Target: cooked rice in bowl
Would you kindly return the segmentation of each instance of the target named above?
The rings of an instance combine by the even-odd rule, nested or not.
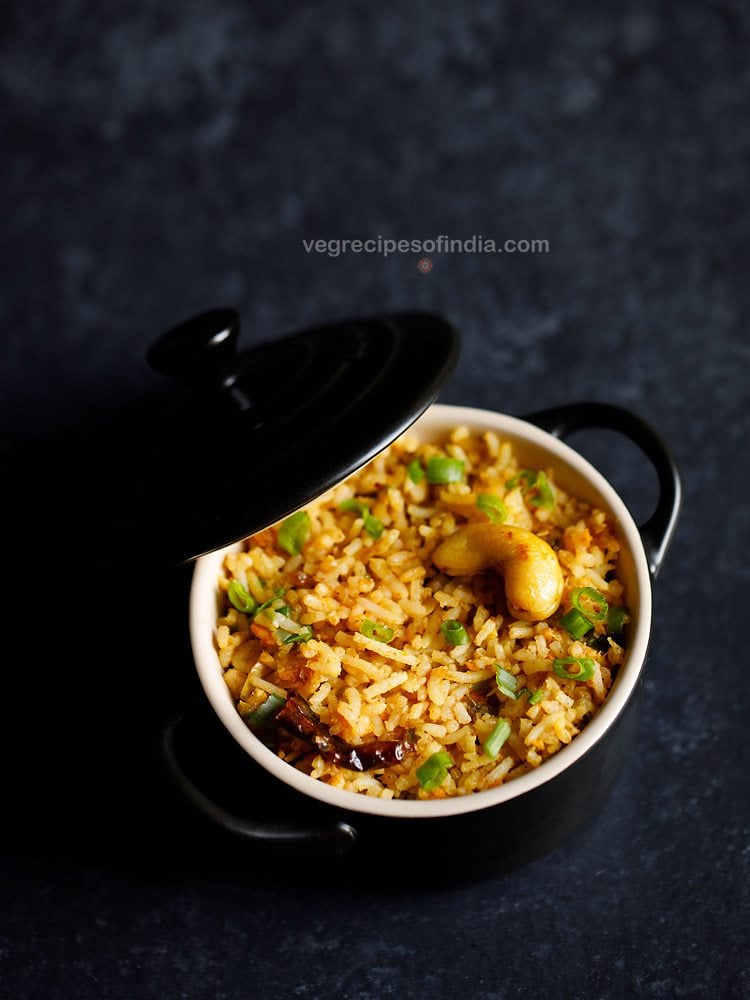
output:
[[[408,433],[351,478],[287,521],[247,539],[241,551],[227,553],[219,586],[223,602],[215,637],[226,684],[246,725],[289,764],[331,786],[385,799],[435,799],[488,790],[534,769],[572,740],[603,704],[623,656],[624,591],[616,573],[620,544],[609,515],[569,495],[555,481],[554,468],[530,469],[518,463],[512,444],[491,431],[480,433],[461,427],[428,444]],[[466,576],[448,576],[434,564],[435,551],[463,525],[488,522],[516,526],[544,540],[556,554],[563,577],[560,607],[543,620],[523,619],[507,602],[501,576],[492,568]]]

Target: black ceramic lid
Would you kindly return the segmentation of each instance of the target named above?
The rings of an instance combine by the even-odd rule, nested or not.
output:
[[[131,538],[144,559],[162,564],[183,562],[261,530],[317,497],[363,465],[396,438],[434,401],[458,354],[458,338],[449,323],[433,314],[409,313],[351,320],[314,328],[238,350],[239,316],[224,308],[197,316],[165,333],[147,353],[151,367],[178,380],[181,389],[141,437],[125,505],[119,509],[121,538]]]

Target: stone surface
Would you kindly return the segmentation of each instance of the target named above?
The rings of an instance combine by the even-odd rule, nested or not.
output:
[[[593,823],[555,852],[502,879],[424,892],[297,884],[296,869],[284,863],[272,879],[255,855],[218,846],[159,789],[154,747],[160,720],[196,692],[184,630],[185,575],[128,586],[98,579],[67,585],[69,568],[55,564],[56,476],[48,482],[48,520],[27,548],[33,584],[18,594],[18,618],[7,623],[6,669],[17,681],[9,701],[6,803],[0,993],[10,998],[217,997],[383,998],[462,995],[492,1000],[541,994],[569,998],[747,996],[749,854],[746,617],[748,585],[748,153],[748,9],[737,3],[565,5],[478,1],[469,5],[263,4],[198,0],[168,6],[63,0],[42,14],[19,4],[5,13],[0,43],[2,252],[0,407],[3,441],[15,458],[36,439],[92,427],[112,406],[132,405],[155,384],[142,356],[158,332],[201,309],[230,304],[242,312],[245,336],[264,338],[331,318],[409,307],[441,311],[463,331],[463,356],[441,399],[519,413],[574,400],[602,399],[634,409],[668,440],[684,473],[685,501],[680,526],[655,588],[656,617],[635,746],[607,804]],[[548,239],[548,254],[307,253],[304,239],[435,239]],[[633,450],[590,435],[581,441],[643,519],[654,485]]]

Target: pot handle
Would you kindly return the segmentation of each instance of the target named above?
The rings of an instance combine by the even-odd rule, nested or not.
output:
[[[564,405],[532,413],[522,418],[561,439],[578,430],[586,428],[603,428],[617,431],[636,444],[650,461],[658,475],[659,497],[655,511],[639,529],[652,578],[656,577],[671,539],[680,509],[682,492],[680,474],[671,452],[653,429],[640,418],[626,409],[607,403],[594,402]]]
[[[283,823],[254,820],[239,816],[220,806],[201,790],[187,774],[178,760],[174,740],[175,732],[183,721],[183,717],[179,716],[166,725],[161,732],[160,747],[162,761],[174,786],[196,810],[214,825],[247,842],[269,850],[275,856],[294,855],[303,852],[307,855],[328,856],[343,854],[352,847],[356,839],[356,830],[349,824],[342,821],[308,826],[295,823]]]

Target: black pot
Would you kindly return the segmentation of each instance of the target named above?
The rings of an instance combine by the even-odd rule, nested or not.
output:
[[[603,706],[577,738],[534,771],[493,790],[447,800],[422,802],[384,801],[334,789],[299,772],[280,760],[243,725],[224,684],[212,640],[215,621],[218,573],[225,549],[199,558],[194,575],[191,602],[191,635],[201,683],[218,717],[233,738],[255,760],[260,793],[255,794],[245,774],[247,810],[222,806],[189,775],[179,752],[180,718],[164,728],[162,750],[173,783],[194,807],[223,832],[252,846],[253,857],[327,858],[326,870],[339,866],[348,872],[381,877],[385,871],[403,871],[404,859],[419,859],[419,869],[427,880],[474,878],[501,874],[553,848],[595,813],[616,775],[630,737],[651,625],[651,588],[674,528],[680,503],[680,480],[672,457],[655,433],[641,420],[623,409],[597,402],[560,407],[520,419],[478,410],[433,405],[414,427],[427,436],[458,424],[493,429],[513,441],[523,460],[536,467],[553,465],[561,487],[608,510],[615,520],[623,546],[621,571],[631,616],[626,659]],[[636,444],[652,463],[659,480],[659,497],[654,514],[639,528],[613,488],[588,462],[561,440],[580,428],[607,428],[620,432]],[[265,793],[270,781],[285,783],[282,807]]]

